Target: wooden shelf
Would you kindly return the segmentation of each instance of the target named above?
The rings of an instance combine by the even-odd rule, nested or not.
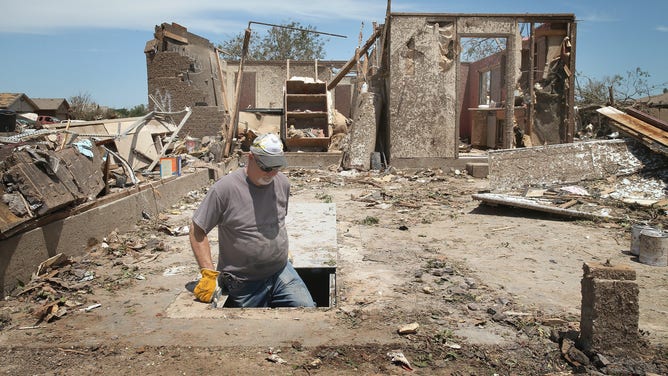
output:
[[[329,137],[321,138],[323,137],[302,137],[300,138],[288,138],[285,140],[286,146],[291,147],[299,147],[318,148],[322,148],[326,149],[329,145],[329,141],[330,141]]]
[[[282,128],[282,134],[289,151],[309,150],[326,151],[329,145],[330,137],[329,133],[327,92],[325,83],[307,83],[303,81],[287,80],[286,85],[286,91],[284,99],[284,120]],[[296,137],[292,134],[304,135],[304,137]],[[306,135],[315,135],[319,137],[310,137]]]
[[[291,80],[287,80],[286,83],[286,94],[326,94],[326,83],[308,83],[303,81]]]
[[[302,111],[291,111],[286,113],[286,117],[289,118],[312,118],[327,117],[327,113],[326,112],[318,111],[300,112]]]

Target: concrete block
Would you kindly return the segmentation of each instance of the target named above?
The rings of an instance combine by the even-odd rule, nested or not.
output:
[[[612,265],[600,263],[585,263],[583,266],[583,272],[584,278],[594,279],[623,280],[636,280],[636,271],[627,265]]]
[[[621,354],[638,349],[639,343],[638,323],[639,319],[639,288],[635,280],[635,271],[625,266],[608,266],[601,264],[584,264],[584,276],[581,282],[582,302],[580,328],[581,332],[578,341],[578,347],[585,351],[593,351],[608,354]]]
[[[467,173],[472,176],[476,178],[484,178],[488,176],[489,170],[489,164],[485,163],[467,163],[466,166]]]

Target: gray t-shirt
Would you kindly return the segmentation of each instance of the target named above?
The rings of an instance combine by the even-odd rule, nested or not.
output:
[[[245,170],[240,168],[218,180],[210,189],[199,207],[193,214],[193,221],[208,234],[217,225],[219,236],[219,255],[217,269],[222,272],[229,272],[241,280],[257,280],[266,278],[281,270],[288,261],[288,238],[285,226],[285,217],[287,213],[290,184],[286,176],[281,173],[277,174],[271,183],[265,186],[257,186],[248,179]]]

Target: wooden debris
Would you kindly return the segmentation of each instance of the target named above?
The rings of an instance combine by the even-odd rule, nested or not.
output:
[[[559,209],[560,208],[564,209],[569,208],[573,206],[578,203],[578,200],[572,199],[560,205],[559,204]]]
[[[46,260],[40,264],[37,271],[37,276],[41,275],[47,271],[47,270],[55,267],[59,267],[69,262],[68,257],[62,253],[60,253]]]

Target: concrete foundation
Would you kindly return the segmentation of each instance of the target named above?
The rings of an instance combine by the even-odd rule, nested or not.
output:
[[[285,156],[288,162],[288,167],[291,168],[325,169],[333,165],[338,167],[341,163],[342,153],[338,152],[329,152],[325,153],[321,152],[286,152]]]
[[[210,170],[206,169],[190,174],[141,185],[135,188],[129,188],[130,192],[120,192],[125,196],[82,212],[0,241],[0,295],[4,297],[21,282],[26,283],[41,262],[57,254],[62,253],[68,256],[75,256],[83,254],[89,245],[100,242],[103,238],[116,229],[121,232],[131,230],[142,217],[142,211],[153,217],[179,200],[188,192],[199,189],[210,184]]]
[[[400,169],[420,169],[439,168],[445,171],[451,169],[465,170],[468,163],[487,163],[487,156],[461,156],[457,158],[398,158],[392,159],[390,166]]]
[[[638,323],[639,319],[639,289],[636,281],[636,271],[627,266],[615,266],[597,263],[585,263],[583,267],[584,275],[581,282],[582,290],[582,306],[581,311],[580,336],[578,340],[578,346],[581,350],[607,354],[621,354],[637,350],[639,343]]]

